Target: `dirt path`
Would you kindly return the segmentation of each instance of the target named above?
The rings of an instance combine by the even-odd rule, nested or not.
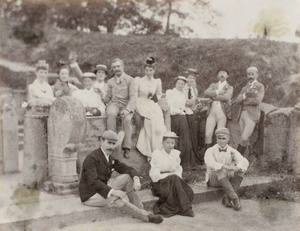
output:
[[[99,230],[104,231],[113,231],[117,230],[124,231],[137,231],[141,230],[146,231],[215,231],[278,231],[285,230],[294,231],[299,230],[300,221],[299,212],[300,207],[298,203],[274,200],[242,200],[242,210],[237,212],[232,209],[228,209],[221,205],[220,201],[209,202],[193,205],[195,216],[194,218],[175,216],[164,220],[164,222],[158,225],[140,222],[141,221],[124,216],[104,221],[73,226],[57,229],[55,230],[70,231],[95,231]]]

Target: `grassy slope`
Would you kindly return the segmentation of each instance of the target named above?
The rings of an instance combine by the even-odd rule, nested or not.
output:
[[[259,80],[268,86],[264,101],[279,106],[293,106],[297,101],[297,86],[290,86],[290,75],[298,73],[299,60],[297,56],[297,44],[253,39],[249,40],[197,39],[188,39],[160,36],[128,36],[102,35],[98,33],[92,33],[88,34],[75,31],[68,31],[51,28],[45,29],[45,37],[42,43],[36,47],[28,46],[17,40],[12,38],[12,32],[11,27],[1,24],[1,43],[2,57],[14,61],[24,62],[24,60],[29,64],[33,64],[39,59],[44,58],[50,63],[51,71],[55,71],[55,63],[59,60],[67,60],[71,49],[78,53],[78,61],[84,71],[88,71],[99,62],[108,65],[113,58],[118,57],[124,60],[126,72],[133,76],[143,76],[143,63],[148,56],[154,56],[159,64],[155,75],[163,80],[163,89],[173,88],[173,78],[184,73],[186,68],[197,68],[200,72],[200,76],[197,81],[200,94],[208,87],[211,82],[217,81],[216,72],[219,68],[224,67],[228,69],[230,73],[229,83],[235,88],[235,97],[246,82],[245,71],[251,65],[257,66],[259,70]],[[272,73],[272,79],[268,80],[266,76],[267,71]],[[284,89],[282,83],[286,83],[284,87],[291,87],[291,91]]]

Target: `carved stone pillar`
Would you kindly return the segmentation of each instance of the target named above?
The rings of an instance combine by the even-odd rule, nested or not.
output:
[[[82,146],[82,141],[85,135],[86,125],[87,121],[86,120],[85,109],[80,101],[72,97],[60,97],[51,105],[48,122],[48,153],[49,175],[49,180],[51,181],[45,183],[45,190],[60,194],[67,194],[78,190],[78,175],[76,171],[77,152]]]

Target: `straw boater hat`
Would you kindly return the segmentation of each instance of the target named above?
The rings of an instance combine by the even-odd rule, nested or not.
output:
[[[176,134],[175,132],[167,131],[165,131],[163,135],[164,138],[179,138]]]
[[[90,72],[86,72],[82,74],[82,78],[96,78],[96,75],[94,73]]]
[[[179,76],[175,78],[176,82],[178,80],[182,80],[186,82],[188,81],[186,77],[182,76]]]
[[[98,64],[94,69],[94,73],[96,74],[98,70],[106,71],[105,72],[107,75],[109,72],[107,66],[102,64]]]
[[[189,68],[186,72],[187,75],[198,76],[199,73],[198,72],[196,69]]]

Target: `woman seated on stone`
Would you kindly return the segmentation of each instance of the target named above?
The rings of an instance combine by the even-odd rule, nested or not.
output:
[[[137,113],[136,118],[141,118],[142,126],[139,133],[136,147],[142,154],[148,157],[148,161],[150,161],[153,150],[162,148],[162,140],[163,134],[166,129],[164,124],[164,120],[163,113],[160,107],[157,102],[161,96],[162,92],[162,84],[160,79],[154,79],[155,67],[155,61],[153,57],[151,57],[146,60],[145,69],[145,76],[141,78],[137,77],[135,78],[137,90],[138,100],[137,98],[136,113]]]
[[[93,85],[95,92],[99,94],[100,94],[103,98],[107,91],[107,85],[105,81],[105,80],[109,75],[109,71],[106,65],[100,64],[99,64],[95,67],[94,72],[96,76],[96,81],[94,81],[94,85]],[[82,77],[83,73],[80,67],[77,62],[77,56],[75,52],[71,52],[69,57],[71,70],[72,70],[77,77],[80,78]]]
[[[166,91],[166,95],[167,101],[170,107],[171,121],[171,131],[175,132],[179,136],[177,149],[181,152],[180,159],[181,157],[181,165],[183,168],[183,179],[187,181],[195,181],[196,169],[197,169],[195,161],[195,154],[193,149],[191,135],[186,115],[186,98],[183,90],[187,81],[186,77],[180,76],[176,78],[176,83],[175,88]]]
[[[102,100],[100,95],[96,93],[93,86],[96,79],[96,75],[91,72],[87,72],[82,74],[84,89],[82,90],[77,90],[73,92],[72,96],[80,100],[83,104],[86,110],[86,115],[91,116],[105,116],[105,109],[106,109],[105,105]]]
[[[53,87],[53,89],[55,97],[70,96],[71,96],[74,91],[79,89],[76,86],[69,82],[71,82],[72,81],[70,77],[69,76],[69,68],[67,64],[62,61],[59,61],[58,66],[58,77]]]
[[[96,80],[93,86],[96,92],[100,94],[103,98],[104,97],[107,91],[107,85],[105,81],[106,77],[108,77],[109,73],[109,71],[106,65],[100,64],[98,64],[95,69],[94,72],[96,75]]]
[[[174,215],[194,216],[191,203],[194,197],[194,193],[190,186],[185,183],[182,179],[182,168],[180,164],[180,151],[174,149],[175,144],[178,138],[178,137],[174,132],[166,131],[163,136],[163,148],[155,150],[152,155],[152,159],[150,163],[151,167],[149,174],[151,178],[152,182],[152,193],[159,198],[158,202],[156,204],[153,209],[154,214],[160,214],[166,217],[170,217]]]
[[[54,100],[56,99],[54,96],[53,91],[51,87],[48,83],[47,81],[49,65],[47,64],[45,60],[39,60],[36,65],[35,64],[36,69],[35,73],[37,78],[36,79],[33,83],[28,86],[28,100],[31,101],[37,99],[41,100],[42,99],[45,104],[47,104],[51,105]]]

